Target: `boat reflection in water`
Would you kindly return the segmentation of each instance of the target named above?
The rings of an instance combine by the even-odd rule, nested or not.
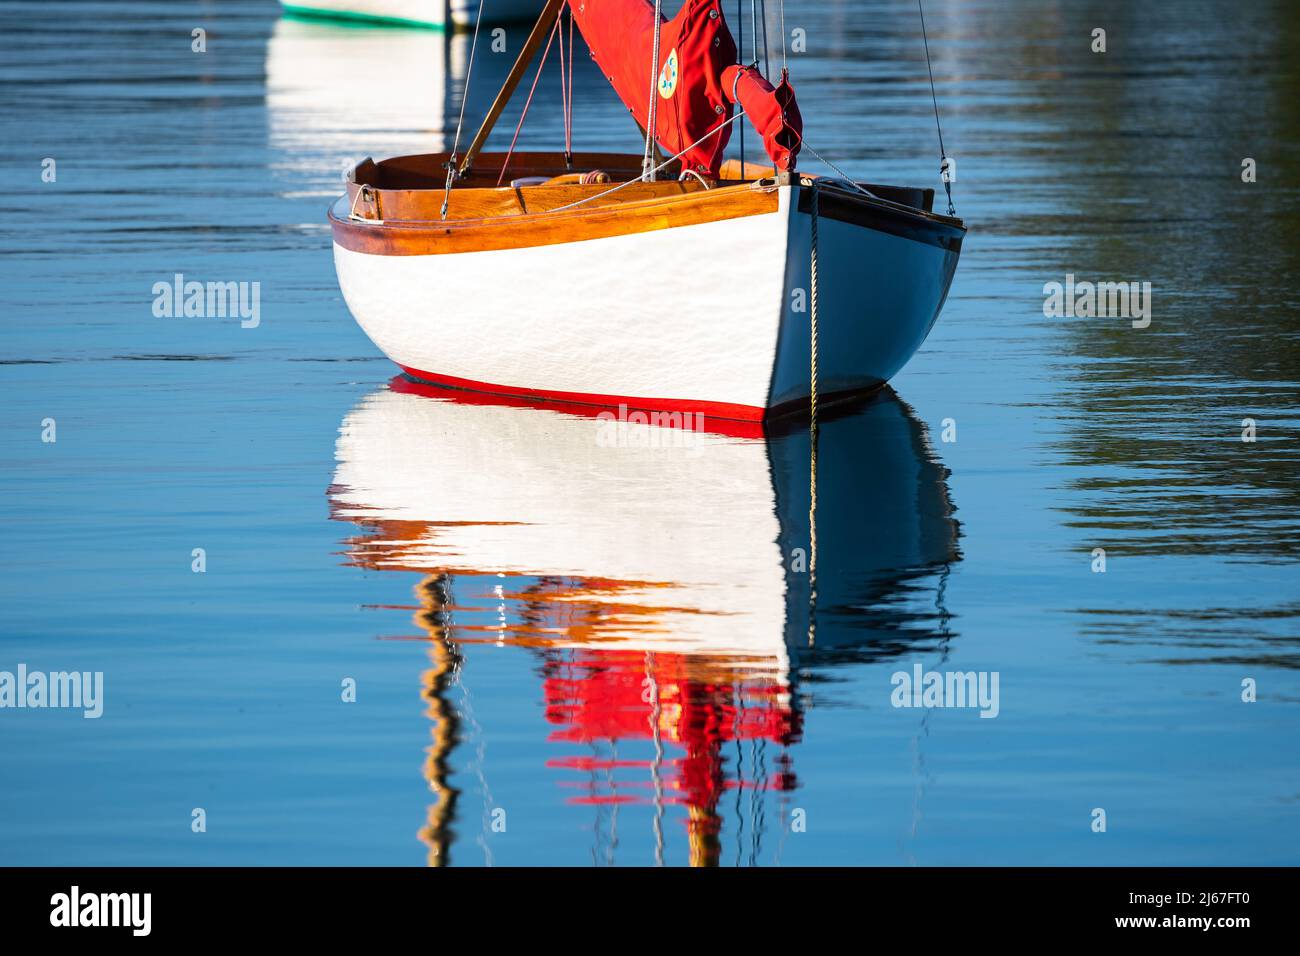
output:
[[[718,864],[726,805],[756,809],[743,823],[754,860],[765,830],[784,828],[788,811],[769,824],[760,805],[797,788],[792,749],[803,733],[803,710],[796,684],[824,664],[895,655],[939,634],[909,604],[908,591],[957,560],[957,529],[941,469],[911,411],[889,390],[822,422],[818,450],[816,629],[810,646],[808,573],[809,435],[806,426],[760,427],[713,421],[723,432],[617,423],[593,417],[597,409],[522,406],[513,399],[425,388],[400,377],[353,409],[341,426],[331,498],[334,517],[358,523],[364,533],[347,541],[349,560],[369,569],[419,572],[417,624],[427,637],[432,666],[421,679],[434,734],[425,773],[436,799],[422,833],[433,865],[447,862],[458,793],[449,782],[462,717],[451,698],[469,644],[509,644],[535,655],[554,755],[545,761],[574,803],[595,807],[598,855],[612,863],[619,806],[649,806],[657,862],[673,837],[665,815],[684,813],[691,864]]]
[[[266,78],[269,143],[296,165],[329,171],[330,195],[337,190],[338,177],[367,151],[377,155],[451,148],[469,63],[471,37],[465,34],[358,23],[346,24],[302,20],[286,17],[276,21],[267,49]],[[474,80],[466,107],[465,124],[473,131],[481,121],[509,67],[508,56],[478,56],[474,66]],[[526,28],[515,25],[506,28],[513,43]]]

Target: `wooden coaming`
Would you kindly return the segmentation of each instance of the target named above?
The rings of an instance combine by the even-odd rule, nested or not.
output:
[[[537,246],[622,235],[776,212],[779,200],[775,188],[759,188],[747,183],[721,184],[709,189],[697,180],[663,180],[650,183],[632,182],[607,196],[620,172],[627,179],[626,171],[608,169],[612,162],[588,167],[605,169],[617,177],[613,184],[571,184],[478,188],[460,181],[452,191],[446,221],[439,216],[445,191],[437,188],[385,188],[349,181],[349,193],[329,212],[335,242],[352,251],[381,255],[433,255]],[[557,170],[537,155],[522,158],[518,175],[559,175],[565,172],[562,157]],[[362,179],[410,184],[419,171],[410,166],[399,176],[385,176],[381,166],[357,167]],[[589,196],[589,203],[561,211],[556,210]],[[350,218],[353,209],[363,221]]]
[[[623,205],[639,201],[678,196],[705,191],[705,187],[696,180],[686,182],[668,181],[649,183],[634,181],[611,193],[618,182],[587,184],[563,183],[452,190],[446,221],[455,222],[550,212],[583,199],[589,200],[579,209]],[[357,193],[366,188],[349,184],[349,210],[355,198],[357,214],[369,218],[382,219],[389,223],[415,223],[442,222],[441,209],[444,198],[443,190],[417,189],[379,191],[377,202],[363,193],[359,199]]]
[[[452,185],[446,219],[441,215],[449,153],[403,156],[377,163],[364,159],[349,176],[348,193],[329,211],[335,242],[352,251],[381,255],[431,255],[537,246],[624,235],[774,212],[778,209],[778,195],[770,179],[749,181],[729,178],[738,174],[739,164],[730,161],[722,167],[723,180],[706,182],[693,177],[640,182],[640,156],[614,153],[576,153],[569,164],[562,153],[514,153],[508,171],[511,179],[566,177],[594,170],[606,171],[614,182],[584,185],[572,182],[496,186],[505,154],[480,154],[478,166]],[[824,189],[824,214],[875,226],[883,216],[889,231],[930,240],[939,235],[945,245],[958,244],[965,230],[962,221],[932,213],[933,191],[866,184],[878,198],[865,200],[830,183]],[[806,212],[808,197],[801,189],[797,207]],[[747,164],[746,171],[768,172],[770,168]]]
[[[446,164],[450,159],[450,152],[398,156],[376,163],[372,160],[365,160],[356,167],[349,180],[381,189],[443,189],[446,177]],[[623,153],[591,152],[573,154],[571,165],[566,164],[563,152],[515,152],[510,158],[507,175],[510,179],[527,176],[551,176],[594,169],[605,169],[617,180],[626,180],[641,176],[641,156]],[[494,187],[506,158],[505,152],[480,153],[471,171],[457,178],[454,189]],[[663,178],[675,179],[677,174],[671,167],[662,174]]]

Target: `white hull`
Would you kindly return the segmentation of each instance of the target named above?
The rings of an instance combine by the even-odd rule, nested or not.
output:
[[[786,241],[786,213],[782,212],[627,235],[518,249],[421,256],[376,256],[334,247],[339,282],[350,310],[376,345],[402,367],[482,383],[561,393],[716,402],[763,407],[766,397],[779,328]],[[725,272],[716,251],[743,247],[747,254]]]
[[[282,0],[283,6],[293,12],[350,19],[364,19],[443,28],[449,21],[456,26],[472,26],[479,7],[478,0],[302,0],[298,2]],[[541,7],[539,0],[484,0],[483,13],[485,22],[500,22],[529,18],[537,15]]]
[[[764,410],[796,402],[809,394],[810,215],[796,207],[794,187],[782,185],[776,212],[616,236],[515,249],[430,255],[377,255],[335,246],[336,272],[349,309],[379,348],[410,373],[433,382],[607,404],[632,398],[656,406],[707,409],[722,417],[759,418]],[[819,388],[824,395],[868,391],[895,375],[924,339],[945,297],[959,253],[880,230],[820,215],[818,240]]]

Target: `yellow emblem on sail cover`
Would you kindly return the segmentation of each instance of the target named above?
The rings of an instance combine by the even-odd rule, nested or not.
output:
[[[675,91],[678,79],[678,57],[675,47],[671,52],[659,75],[657,87],[659,94],[662,98],[667,99],[671,97]]]

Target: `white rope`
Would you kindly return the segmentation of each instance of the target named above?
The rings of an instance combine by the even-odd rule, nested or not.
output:
[[[356,194],[353,198],[350,210],[349,219],[355,221],[365,222],[373,224],[383,224],[383,220],[381,216],[379,203],[377,198],[374,199],[376,218],[372,219],[365,216],[359,216],[356,211],[356,207],[359,200],[363,198],[367,198],[367,202],[371,201],[368,195],[372,192],[368,185],[360,185]]]
[[[662,19],[661,14],[661,0],[655,0],[654,9],[654,28],[649,105],[646,129],[646,141],[643,159],[643,170],[642,181],[653,181],[656,170],[652,169],[657,130],[657,110],[660,49]]]

